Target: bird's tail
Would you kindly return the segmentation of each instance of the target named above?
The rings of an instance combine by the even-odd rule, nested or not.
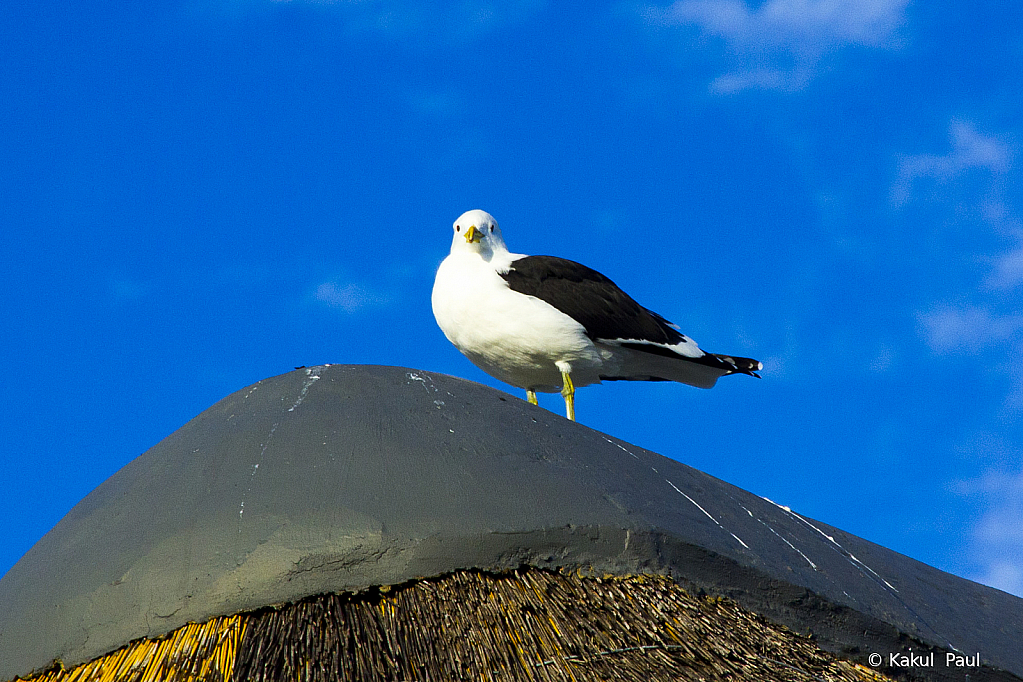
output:
[[[759,361],[749,358],[740,357],[711,353],[711,355],[732,368],[729,373],[741,373],[760,378],[760,375],[756,373],[763,369],[763,364]]]

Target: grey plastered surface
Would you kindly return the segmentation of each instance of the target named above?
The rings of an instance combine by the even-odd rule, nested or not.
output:
[[[666,572],[689,584],[727,595],[798,630],[814,630],[831,649],[900,651],[913,644],[906,636],[945,649],[980,654],[985,663],[1023,675],[1019,628],[1023,620],[1023,600],[945,573],[791,511],[665,457],[619,441],[487,387],[443,375],[394,367],[332,365],[303,369],[262,381],[225,398],[132,462],[88,495],[0,581],[0,681],[41,669],[57,658],[69,666],[95,657],[137,638],[157,636],[189,622],[290,601],[316,593],[349,591],[467,568],[502,569],[526,564],[619,573]],[[962,670],[935,676],[962,680]]]

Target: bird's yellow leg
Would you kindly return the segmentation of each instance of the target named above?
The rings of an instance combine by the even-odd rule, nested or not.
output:
[[[530,404],[534,405],[538,405],[538,402],[535,391],[532,389],[527,389],[527,400]]]
[[[575,387],[568,372],[562,371],[563,387],[561,393],[565,400],[566,408],[566,415],[569,420],[575,421],[574,398]]]

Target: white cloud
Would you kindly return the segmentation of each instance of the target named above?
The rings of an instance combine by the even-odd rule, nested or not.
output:
[[[890,42],[896,30],[903,22],[903,13],[909,0],[769,0],[754,10],[743,0],[678,0],[666,9],[648,9],[647,16],[650,21],[661,25],[694,24],[707,33],[721,37],[736,46],[753,47],[782,47],[796,51],[819,53],[835,47],[855,44],[880,47]]]
[[[354,312],[365,307],[383,304],[387,302],[387,297],[376,294],[358,284],[346,284],[342,285],[334,282],[324,282],[317,286],[314,296],[315,300],[348,313]]]
[[[904,13],[909,0],[770,0],[754,8],[744,0],[678,0],[666,8],[647,7],[643,14],[650,24],[661,27],[694,26],[706,35],[717,37],[725,41],[729,54],[740,62],[736,69],[714,80],[711,86],[714,91],[731,92],[748,89],[795,90],[801,88],[815,75],[821,56],[836,49],[855,45],[879,48],[892,48],[898,45],[898,30],[905,22]]]
[[[999,422],[1012,423],[1023,408],[1023,313],[1011,290],[1023,283],[1023,245],[991,259],[991,271],[977,274],[975,288],[971,291],[956,287],[956,303],[938,304],[917,316],[919,332],[933,352],[942,356],[985,355],[969,363],[975,370],[996,373],[1008,388]],[[978,229],[975,223],[960,224],[961,215],[977,216],[982,227],[993,228],[998,234],[1021,236],[1011,206],[1002,200],[1004,186],[1012,186],[1012,147],[997,136],[982,134],[970,122],[954,121],[949,126],[949,148],[946,153],[906,155],[900,158],[898,176],[892,187],[892,199],[897,206],[909,202],[927,183],[940,185],[941,192],[929,195],[937,202],[950,204],[960,229]],[[966,543],[972,566],[971,579],[1023,597],[1023,451],[1000,426],[997,434],[977,437],[962,453],[972,466],[987,468],[976,478],[954,482],[950,490],[959,495],[977,500],[980,510]]]
[[[949,131],[951,150],[945,155],[928,154],[906,155],[900,159],[898,177],[893,187],[892,198],[896,205],[903,205],[910,199],[915,180],[928,178],[945,183],[970,170],[979,169],[998,175],[1009,170],[1011,163],[1011,154],[1008,145],[994,137],[978,133],[973,124],[968,122],[953,121]]]
[[[1023,597],[1023,567],[1009,559],[994,559],[989,561],[984,571],[973,576],[975,581],[1018,596]],[[1023,551],[1023,547],[1016,547],[1015,552]]]
[[[993,272],[989,276],[986,283],[991,287],[997,289],[1013,289],[1023,284],[1023,246],[997,257],[994,262]]]
[[[955,293],[962,302],[955,304],[939,304],[917,315],[920,333],[933,352],[942,355],[976,355],[983,351],[994,351],[989,358],[999,357],[989,366],[1008,378],[1010,387],[1005,406],[1015,412],[1023,407],[1023,316],[1012,291],[1023,283],[1023,245],[990,258],[991,268],[985,277],[979,274],[975,291]],[[954,121],[949,126],[950,151],[942,155],[930,154],[905,155],[900,161],[898,177],[893,186],[892,196],[895,204],[904,204],[912,198],[916,184],[928,180],[945,185],[937,201],[954,200],[957,214],[972,213],[998,232],[1023,238],[1010,206],[999,198],[1002,186],[1011,183],[1013,149],[996,136],[980,134],[970,122]],[[982,172],[980,185],[967,183],[964,175],[973,172]]]
[[[731,72],[715,78],[709,88],[714,92],[726,94],[753,89],[785,91],[791,92],[797,90],[806,85],[813,75],[812,69],[800,68],[787,71],[781,69],[767,68],[757,68],[759,69]]]
[[[933,351],[940,354],[974,354],[991,345],[1009,341],[1016,337],[1023,328],[1023,314],[996,314],[985,308],[973,306],[959,306],[943,305],[918,315],[924,338]]]
[[[970,577],[976,581],[1023,597],[1023,471],[988,470],[979,478],[956,482],[952,487],[954,492],[963,496],[981,498],[986,508],[973,530],[970,543],[976,569]],[[1012,458],[1018,462],[1023,456],[1023,452],[1016,451]]]

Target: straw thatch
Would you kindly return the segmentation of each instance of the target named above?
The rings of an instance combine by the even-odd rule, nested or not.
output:
[[[236,615],[213,619],[202,624],[191,623],[172,632],[165,637],[154,640],[138,640],[112,653],[89,662],[66,670],[59,666],[42,675],[30,679],[34,682],[125,682],[129,681],[206,682],[224,682],[229,679],[237,657],[238,649],[246,628],[246,616]]]
[[[438,681],[443,680],[691,680],[860,682],[889,679],[821,650],[812,640],[774,624],[726,599],[691,596],[672,580],[662,576],[590,578],[574,574],[525,569],[504,574],[464,572],[356,594],[322,595],[291,604],[184,627],[159,640],[140,640],[92,662],[67,670],[52,670],[32,682],[188,682],[197,681],[310,682],[348,680]]]

